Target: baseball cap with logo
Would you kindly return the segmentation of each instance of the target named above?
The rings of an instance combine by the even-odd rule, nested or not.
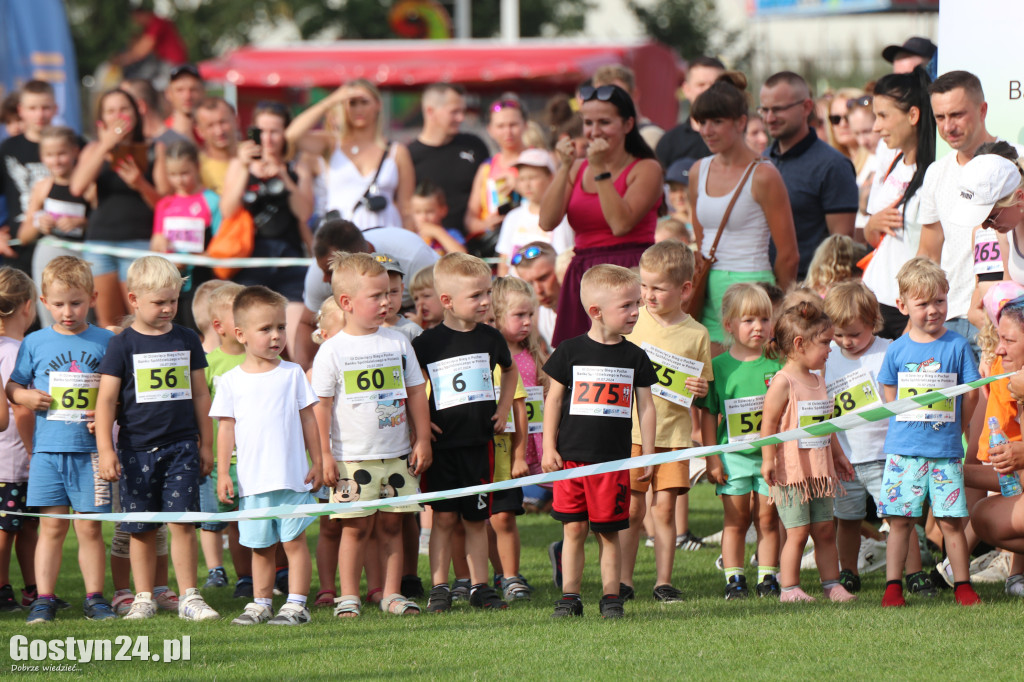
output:
[[[524,166],[529,166],[547,169],[553,175],[556,171],[556,166],[551,154],[546,150],[538,148],[530,148],[521,152],[514,165],[515,167]]]
[[[689,171],[697,160],[689,157],[684,157],[671,163],[665,173],[665,182],[671,182],[685,185],[689,185]]]
[[[890,45],[885,48],[882,53],[882,58],[891,63],[895,60],[900,52],[904,52],[922,57],[928,60],[932,60],[937,50],[937,46],[926,37],[915,36],[908,39],[901,45]]]
[[[996,154],[982,154],[969,161],[962,170],[950,222],[954,224],[972,227],[982,224],[990,215],[996,203],[1010,196],[1022,183],[1021,169],[1013,162]]]
[[[382,265],[387,272],[394,272],[404,277],[405,274],[398,260],[385,253],[376,252],[372,255],[376,261]]]

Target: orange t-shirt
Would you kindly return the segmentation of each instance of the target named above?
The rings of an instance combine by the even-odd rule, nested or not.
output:
[[[995,417],[1002,428],[1003,432],[1010,441],[1021,441],[1022,437],[1018,405],[1008,390],[1009,378],[989,384],[990,391],[985,414],[985,423],[979,439],[978,460],[985,462],[989,462],[989,438],[988,417]],[[997,357],[993,363],[990,371],[991,375],[1001,374],[1003,370],[1001,358]]]

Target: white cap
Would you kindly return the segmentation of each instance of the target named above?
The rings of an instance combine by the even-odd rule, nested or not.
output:
[[[552,174],[556,173],[556,168],[554,160],[551,154],[544,149],[536,148],[530,148],[521,152],[513,166],[527,166],[545,168]]]
[[[1017,164],[997,154],[982,154],[969,161],[962,170],[956,199],[950,219],[952,223],[972,227],[982,224],[991,213],[996,203],[1010,196],[1022,183],[1021,171]]]

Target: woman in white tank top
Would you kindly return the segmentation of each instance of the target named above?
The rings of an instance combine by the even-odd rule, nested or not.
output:
[[[726,289],[734,283],[767,281],[776,283],[785,290],[795,279],[799,261],[794,224],[786,187],[778,171],[747,146],[745,136],[748,108],[745,77],[740,72],[726,72],[694,102],[691,116],[700,126],[700,134],[713,155],[700,160],[691,168],[689,194],[693,208],[693,223],[699,258],[708,259],[724,215],[734,193],[738,195],[715,252],[715,261],[708,279],[706,303],[701,321],[708,329],[713,344],[712,354],[720,354],[725,338],[721,323],[721,301]],[[769,262],[768,251],[770,239],[776,244],[778,254],[774,266]],[[750,164],[756,164],[745,181],[739,186]]]
[[[352,222],[362,229],[377,227],[403,227],[415,230],[410,206],[415,184],[415,172],[409,152],[403,144],[385,142],[381,128],[381,96],[375,85],[363,79],[355,79],[344,84],[331,94],[296,117],[285,133],[290,144],[295,144],[306,135],[323,136],[327,169],[326,182],[326,210],[338,210],[342,218]],[[379,210],[372,210],[372,203],[365,200],[369,196],[381,197]],[[312,130],[322,119],[326,128],[320,133]]]

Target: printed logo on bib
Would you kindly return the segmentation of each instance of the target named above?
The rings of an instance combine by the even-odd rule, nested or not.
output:
[[[190,382],[190,352],[186,350],[133,355],[134,372],[136,387],[136,402],[143,403],[183,400],[190,400],[192,396]]]
[[[194,217],[165,217],[163,223],[163,231],[173,250],[182,253],[200,253],[204,251],[205,231],[205,222],[202,218]]]
[[[342,358],[342,383],[344,390],[344,402],[349,403],[392,401],[406,398],[407,394],[404,380],[402,356],[398,353],[378,353],[367,355]]]
[[[882,402],[876,385],[871,376],[866,370],[858,369],[828,384],[826,388],[828,393],[834,400],[834,417],[838,417]]]
[[[66,372],[52,372],[48,375],[49,381],[49,393],[53,399],[47,412],[47,420],[75,422],[86,421],[85,412],[95,410],[100,379],[100,375],[96,373]]]
[[[685,386],[686,379],[692,377],[700,377],[704,364],[663,350],[646,342],[641,344],[641,348],[646,352],[653,366],[658,382],[651,387],[652,394],[684,407],[690,407],[693,400],[693,395]]]
[[[991,228],[978,229],[975,235],[974,252],[974,274],[979,275],[991,273],[1002,273],[1004,270],[1000,245],[997,236],[997,232]]]
[[[909,371],[899,372],[897,376],[897,397],[901,399],[955,386],[958,378],[958,374],[939,372],[940,364],[932,358],[923,363],[909,363],[906,367]],[[955,422],[955,398],[947,398],[929,406],[925,406],[896,417],[898,422],[928,422],[937,424]]]
[[[436,409],[441,410],[460,405],[483,401],[496,401],[488,353],[480,353],[455,357],[429,364],[427,367]]]
[[[747,397],[730,399],[724,401],[728,439],[728,444],[749,442],[757,439],[760,434],[765,395]]]
[[[528,430],[528,434],[543,433],[544,399],[543,388],[539,386],[533,387],[526,387],[527,397],[526,408],[527,406],[527,417],[529,426]]]
[[[573,371],[573,383],[570,408],[570,415],[589,416],[611,416],[631,419],[632,407],[633,369],[598,366],[574,366]]]
[[[832,417],[835,403],[831,400],[797,401],[799,428],[805,428],[826,421]],[[824,436],[799,439],[798,448],[824,448],[830,446],[831,434]]]
[[[53,199],[48,197],[44,200],[43,207],[43,211],[52,217],[55,221],[65,217],[74,218],[84,218],[86,215],[86,205],[73,202],[69,202]],[[84,225],[65,231],[55,227],[54,232],[60,236],[72,238],[80,238],[84,236]]]

